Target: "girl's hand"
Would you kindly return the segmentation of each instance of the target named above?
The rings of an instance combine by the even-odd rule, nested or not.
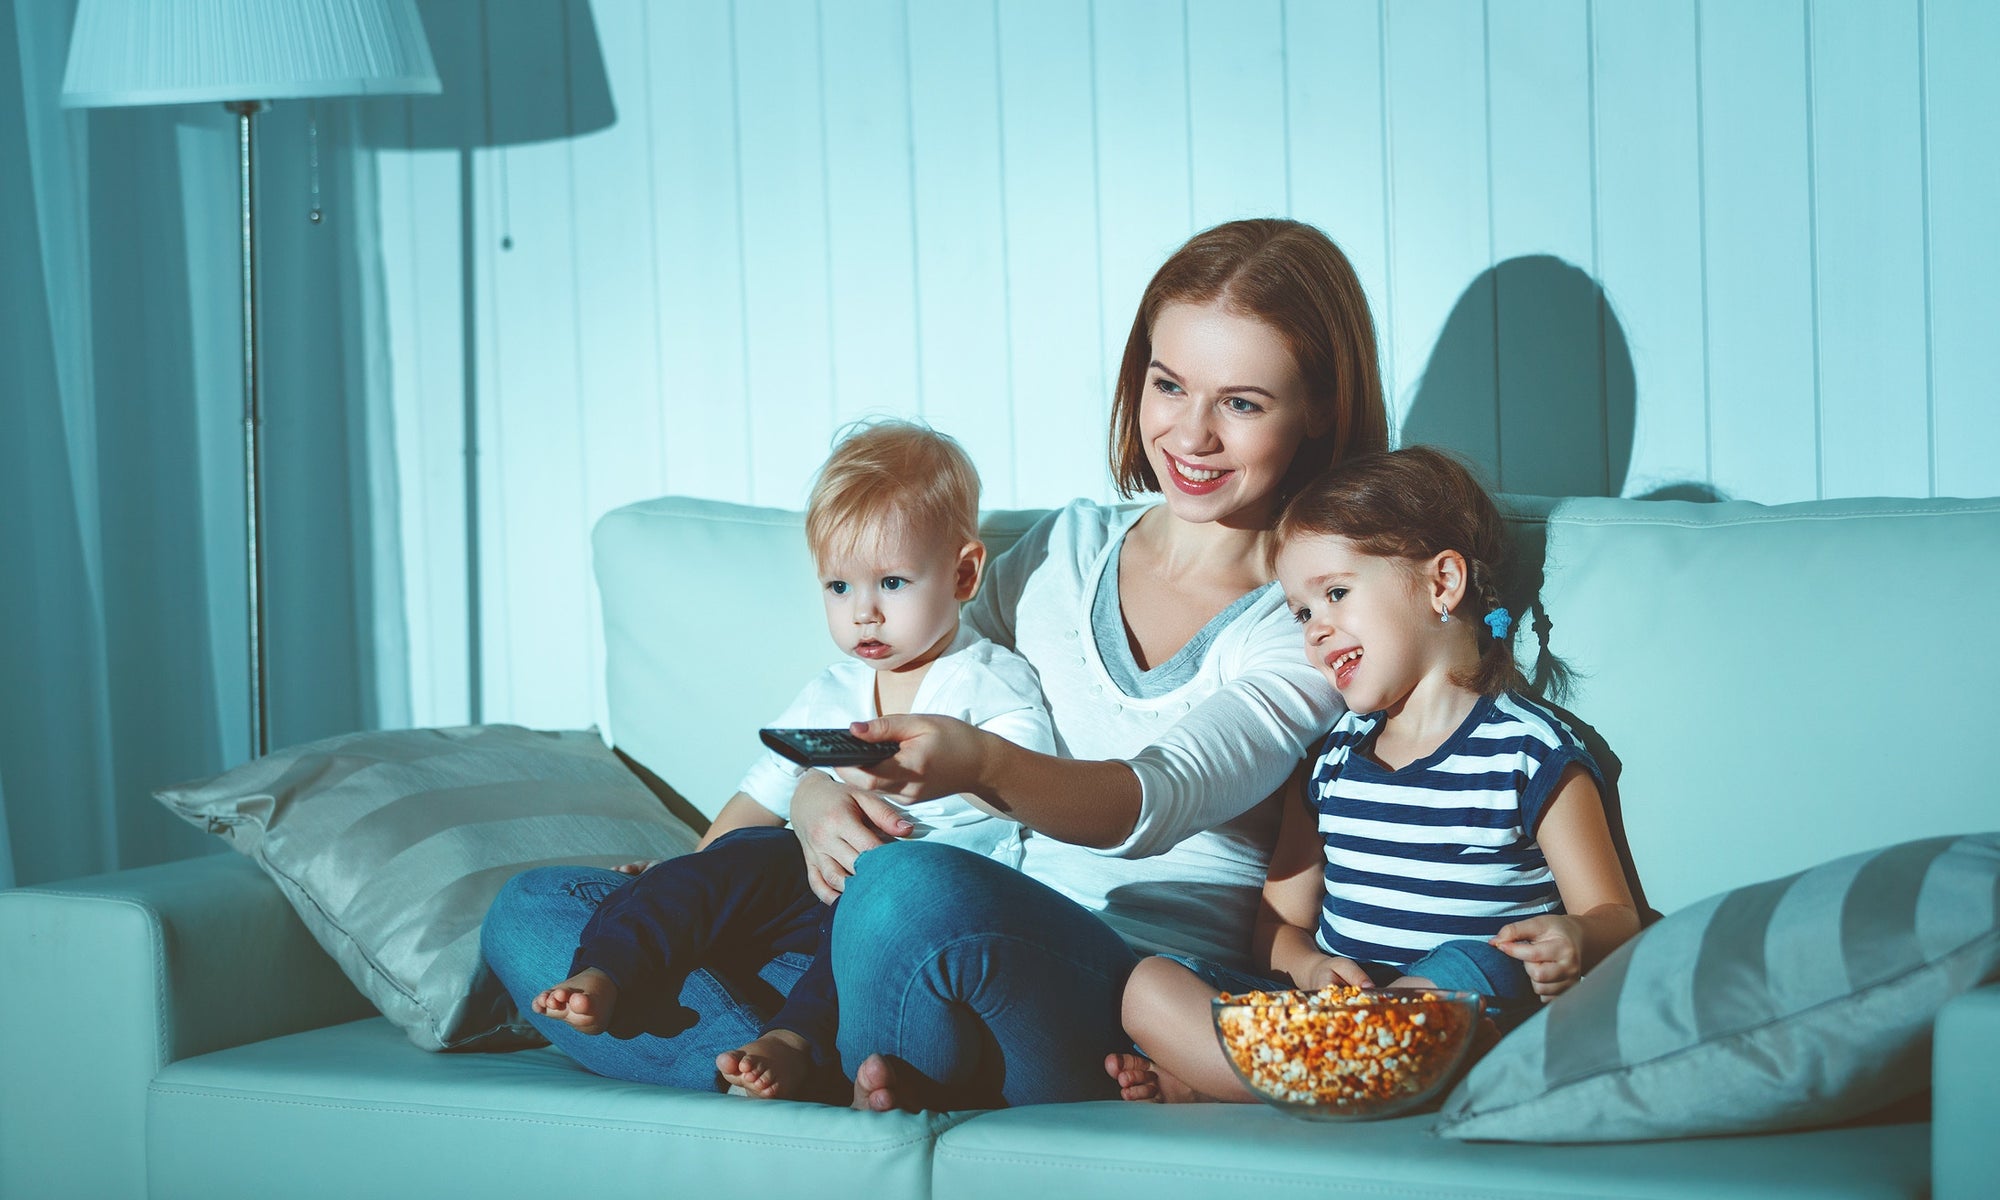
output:
[[[1549,914],[1505,925],[1489,942],[1498,950],[1523,963],[1537,995],[1547,1000],[1569,989],[1583,976],[1583,926],[1573,916]]]
[[[645,860],[623,864],[613,869],[621,873],[636,876],[642,874],[653,866],[657,865],[661,860]]]
[[[1310,966],[1299,985],[1305,990],[1317,990],[1336,984],[1344,984],[1367,989],[1373,988],[1375,984],[1358,962],[1346,957],[1320,955]]]
[[[914,827],[895,806],[871,792],[850,787],[814,769],[802,774],[792,799],[791,822],[803,848],[809,884],[821,901],[830,904],[838,899],[860,853],[912,832]]]
[[[963,721],[935,715],[900,714],[852,724],[850,731],[867,741],[893,741],[900,744],[896,755],[865,766],[841,768],[840,777],[857,787],[892,794],[910,801],[933,799],[964,793],[979,794],[983,789],[983,774],[987,753],[999,739]]]

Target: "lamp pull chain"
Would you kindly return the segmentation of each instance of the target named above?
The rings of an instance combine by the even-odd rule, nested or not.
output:
[[[312,224],[320,224],[323,220],[321,196],[317,124],[317,103],[309,101],[307,107],[307,124],[309,167],[310,209],[307,217]]]

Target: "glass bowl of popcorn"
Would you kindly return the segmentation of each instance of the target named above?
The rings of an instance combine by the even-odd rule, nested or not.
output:
[[[1377,1119],[1407,1113],[1437,1099],[1465,1064],[1483,1008],[1483,997],[1477,992],[1398,988],[1365,989],[1338,984],[1321,990],[1224,994],[1213,1001],[1213,1018],[1219,1041],[1236,1074],[1253,1094],[1292,1115],[1325,1120]]]

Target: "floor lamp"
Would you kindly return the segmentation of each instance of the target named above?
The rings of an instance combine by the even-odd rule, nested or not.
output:
[[[257,318],[255,116],[274,100],[435,93],[441,88],[414,0],[79,0],[63,85],[62,105],[81,108],[221,102],[237,117],[243,355],[243,425],[251,747],[256,758],[269,752],[262,520],[261,421]]]

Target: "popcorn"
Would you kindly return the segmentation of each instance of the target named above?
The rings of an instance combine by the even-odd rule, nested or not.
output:
[[[1479,1007],[1462,994],[1410,990],[1380,991],[1335,984],[1316,992],[1225,994],[1216,1001],[1216,1027],[1225,1053],[1248,1086],[1274,1101],[1328,1109],[1328,1115],[1374,1116],[1378,1111],[1406,1106],[1444,1082],[1461,1061]]]

